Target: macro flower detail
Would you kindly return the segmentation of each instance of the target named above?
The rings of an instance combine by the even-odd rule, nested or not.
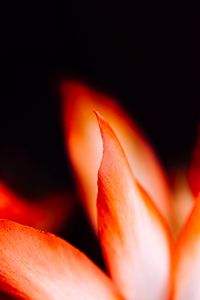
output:
[[[149,197],[133,176],[124,152],[116,136],[108,124],[100,117],[98,117],[103,141],[104,149],[102,161],[100,166],[98,183],[99,189],[97,200],[98,222],[98,229],[103,251],[113,279],[120,288],[125,299],[166,299],[169,292],[170,262],[171,238],[162,218]]]
[[[165,218],[169,220],[171,216],[171,210],[170,203],[171,193],[166,179],[166,175],[156,155],[138,127],[122,110],[115,101],[90,89],[85,86],[75,82],[64,82],[61,89],[61,93],[63,100],[63,115],[65,134],[65,139],[70,159],[77,179],[78,185],[83,203],[94,226],[96,226],[96,206],[97,186],[96,182],[97,174],[101,159],[103,147],[100,136],[99,129],[97,125],[95,115],[90,112],[97,111],[107,119],[112,126],[125,152],[134,175],[151,197],[158,209]]]
[[[171,230],[171,210],[173,194],[165,181],[165,175],[153,151],[136,127],[131,125],[125,115],[107,98],[99,96],[88,89],[76,84],[70,84],[63,87],[66,99],[64,114],[64,124],[67,128],[65,139],[69,150],[72,163],[83,198],[82,200],[97,231],[108,271],[108,275],[103,272],[81,252],[67,242],[50,233],[46,233],[30,227],[21,225],[7,220],[0,220],[0,290],[19,298],[36,300],[45,299],[98,299],[106,300],[113,299],[136,300],[195,300],[200,299],[200,289],[198,283],[200,264],[200,196],[194,199],[195,204],[191,214],[176,241],[173,240]],[[75,101],[81,96],[83,101]],[[156,194],[158,188],[156,200],[152,197]],[[194,168],[194,160],[190,168]]]
[[[0,237],[1,247],[0,256],[1,260],[0,265],[0,285],[1,289],[23,299],[64,299],[95,299],[95,296],[101,299],[118,299],[110,280],[87,258],[83,254],[63,240],[51,234],[42,232],[32,228],[28,227],[6,220],[0,220]]]

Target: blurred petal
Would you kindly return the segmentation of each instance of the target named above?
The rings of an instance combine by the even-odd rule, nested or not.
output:
[[[164,173],[153,151],[136,126],[130,121],[122,110],[118,107],[114,101],[107,97],[91,90],[80,84],[71,82],[62,84],[62,94],[64,105],[64,125],[66,133],[65,135],[66,143],[70,158],[80,185],[81,193],[81,197],[85,204],[94,224],[96,225],[96,205],[97,187],[96,182],[98,169],[100,164],[103,146],[102,145],[99,131],[93,111],[97,111],[106,117],[112,125],[118,137],[119,137],[135,176],[141,184],[150,195],[161,212],[167,218],[169,218],[169,197],[169,192]]]
[[[196,146],[193,153],[192,162],[190,167],[188,171],[188,178],[190,186],[192,191],[195,196],[198,196],[200,192],[200,127],[199,129],[199,133]]]
[[[39,300],[44,299],[66,299],[92,299],[118,299],[109,280],[86,256],[63,240],[49,233],[45,233],[38,230],[5,220],[0,220],[0,242],[1,246],[0,255],[0,289],[6,292],[29,299]]]
[[[170,251],[170,240],[167,227],[165,227],[161,217],[148,196],[138,184],[132,174],[127,160],[120,144],[114,133],[105,120],[98,116],[99,124],[101,131],[104,146],[102,162],[99,170],[98,183],[99,188],[97,201],[98,213],[98,230],[103,250],[111,275],[116,285],[120,287],[122,295],[127,299],[134,300],[145,300],[143,299],[153,300],[168,299],[169,293]]]
[[[171,299],[176,300],[185,300],[189,299],[194,300],[200,300],[200,221],[200,195],[195,202],[195,206],[190,217],[177,242],[174,253],[173,264],[173,282],[172,295]]]
[[[21,197],[12,191],[6,185],[1,182],[0,185],[0,218],[4,218],[21,223],[22,224],[32,226],[41,229],[50,230],[54,230],[58,229],[69,216],[72,211],[72,198],[68,195],[50,195],[40,199],[37,199],[37,202],[30,201]]]
[[[189,187],[187,178],[186,173],[187,175],[186,169],[182,167],[181,167],[174,169],[171,171],[171,175],[173,192],[173,200],[172,204],[173,210],[172,216],[173,214],[173,233],[177,236],[191,213],[192,210],[194,205],[194,198],[192,193]]]

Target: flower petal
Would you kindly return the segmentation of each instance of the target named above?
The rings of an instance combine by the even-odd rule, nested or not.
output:
[[[115,282],[120,288],[123,296],[127,299],[153,300],[168,299],[169,293],[170,253],[170,240],[167,227],[165,227],[161,217],[148,196],[139,185],[133,176],[123,150],[117,138],[111,128],[102,117],[98,117],[104,147],[102,160],[98,175],[98,196],[97,200],[98,214],[98,230],[104,253],[111,275]]]
[[[174,235],[177,236],[180,232],[187,220],[194,206],[194,198],[192,193],[189,187],[185,168],[181,167],[177,168],[175,168],[171,171],[171,175],[173,192],[173,200],[172,204],[173,214],[173,227],[172,225]]]
[[[193,153],[192,162],[189,168],[188,173],[188,180],[192,191],[194,195],[194,196],[198,196],[200,192],[200,127],[199,129],[199,133],[196,146]]]
[[[171,299],[178,300],[183,300],[187,299],[198,300],[200,299],[200,245],[200,195],[195,202],[195,206],[186,225],[181,233],[176,245],[174,253],[173,262],[173,272],[172,291],[172,295]]]
[[[50,195],[43,198],[39,199],[35,203],[23,198],[15,193],[9,188],[4,184],[0,181],[0,218],[4,218],[21,223],[22,224],[32,226],[40,229],[51,230],[55,230],[59,228],[63,223],[72,210],[72,203],[70,195]]]
[[[133,171],[135,176],[141,184],[150,195],[162,214],[168,219],[170,214],[169,200],[170,195],[166,181],[166,177],[152,149],[134,123],[131,122],[123,111],[116,104],[113,100],[103,95],[97,93],[80,84],[71,82],[62,84],[62,94],[64,106],[64,127],[66,132],[65,137],[67,147],[74,170],[78,179],[82,198],[93,221],[96,226],[96,205],[97,187],[96,182],[98,169],[100,164],[102,151],[103,147],[101,141],[99,131],[93,111],[97,111],[103,115],[109,120],[121,142]]]
[[[28,227],[6,220],[0,220],[0,289],[4,291],[21,297],[27,299],[41,300],[42,299],[65,299],[92,299],[119,299],[114,290],[109,280],[86,256],[63,240],[49,233],[45,233],[32,228]]]

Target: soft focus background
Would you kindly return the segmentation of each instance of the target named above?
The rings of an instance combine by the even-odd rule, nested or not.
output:
[[[58,86],[60,79],[71,78],[82,81],[97,89],[117,98],[128,112],[140,125],[155,147],[166,168],[170,169],[172,166],[188,162],[195,140],[200,112],[200,60],[199,31],[200,25],[199,16],[190,7],[176,4],[172,1],[168,1],[166,7],[160,0],[148,1],[138,0],[131,3],[112,1],[108,2],[84,1],[61,1],[47,6],[41,3],[21,7],[18,2],[2,10],[1,43],[1,68],[0,143],[0,178],[20,194],[32,198],[57,191],[65,191],[69,185],[73,188],[73,181],[63,143],[63,135],[60,117],[60,100]],[[69,226],[63,229],[59,234],[87,253],[93,259],[102,264],[98,246],[81,208],[77,205],[75,215]]]

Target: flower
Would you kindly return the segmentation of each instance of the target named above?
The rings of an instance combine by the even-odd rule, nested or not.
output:
[[[4,291],[19,297],[27,299],[129,299],[133,300],[195,299],[200,299],[200,289],[198,285],[200,254],[199,244],[200,226],[199,218],[200,212],[200,199],[199,192],[191,215],[181,232],[180,237],[174,243],[170,230],[170,212],[171,199],[162,169],[150,147],[135,127],[133,129],[121,112],[99,96],[105,102],[104,111],[109,123],[98,112],[96,114],[103,143],[103,155],[100,162],[100,166],[96,166],[101,148],[100,139],[93,122],[84,115],[88,107],[74,111],[68,108],[66,113],[70,113],[70,119],[65,120],[65,125],[69,126],[66,137],[73,166],[78,177],[81,192],[85,194],[83,198],[94,225],[97,225],[100,242],[110,276],[106,275],[88,259],[85,255],[63,240],[52,234],[44,232],[6,220],[0,220],[0,288]],[[96,193],[95,184],[98,167],[97,219],[94,214],[94,205]],[[83,143],[82,138],[85,134],[86,127],[92,135]],[[128,133],[128,146],[122,138]],[[73,89],[77,89],[76,85],[70,85],[74,94]],[[118,119],[122,122],[117,131]],[[133,137],[133,143],[129,143],[129,137]],[[96,95],[86,89],[89,95]],[[132,150],[133,158],[130,162],[130,155]],[[103,103],[94,101],[94,109],[97,103]],[[193,169],[195,165],[195,160],[191,167]],[[124,134],[118,134],[121,129]],[[87,164],[82,160],[87,158]],[[82,125],[77,127],[76,122]],[[79,88],[77,95],[81,92]]]
[[[138,127],[133,123],[116,103],[115,101],[90,89],[83,85],[75,82],[64,82],[61,86],[63,102],[63,116],[65,133],[65,139],[67,147],[67,151],[71,160],[77,179],[82,201],[85,206],[92,223],[96,226],[96,206],[95,201],[97,194],[97,189],[96,178],[102,155],[103,146],[101,141],[100,134],[96,121],[95,115],[90,112],[95,110],[102,114],[111,124],[119,139],[126,154],[135,176],[152,198],[161,213],[168,219],[170,218],[170,192],[166,178],[166,174],[160,164],[156,155]],[[89,157],[89,159],[84,158]]]

